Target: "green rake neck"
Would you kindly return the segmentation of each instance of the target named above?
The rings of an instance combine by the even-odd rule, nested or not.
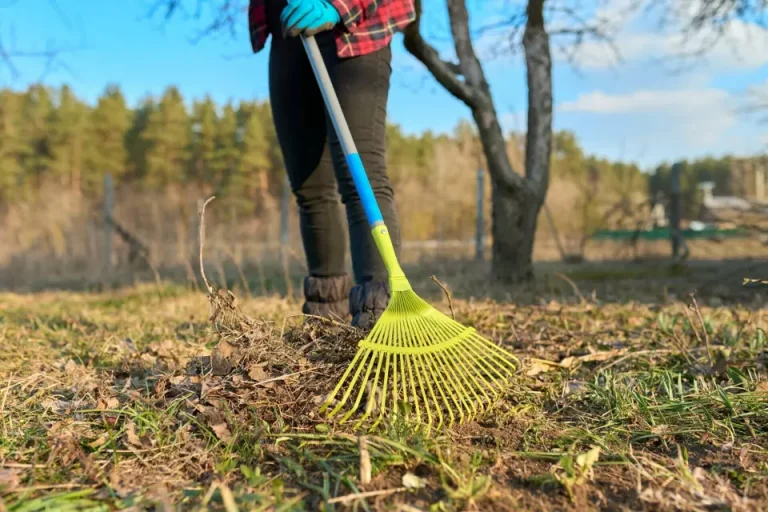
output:
[[[387,228],[383,222],[374,226],[371,232],[389,275],[390,288],[392,292],[402,292],[412,290],[411,286],[398,262],[392,241]]]

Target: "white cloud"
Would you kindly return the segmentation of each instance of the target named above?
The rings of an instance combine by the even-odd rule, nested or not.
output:
[[[695,111],[714,108],[725,104],[730,96],[727,91],[713,88],[705,88],[689,90],[638,90],[626,93],[610,94],[600,91],[596,91],[580,95],[575,101],[561,103],[558,108],[561,112],[582,112],[606,114],[647,113],[667,113],[677,111]]]
[[[576,64],[583,69],[601,70],[619,66],[623,64],[643,62],[649,63],[661,59],[675,59],[703,48],[708,49],[701,57],[710,68],[721,72],[754,69],[768,64],[768,31],[756,25],[734,20],[726,28],[722,37],[717,38],[712,31],[705,31],[687,40],[681,34],[669,35],[647,32],[633,32],[626,30],[619,33],[611,45],[603,42],[593,41],[586,42],[576,51]],[[558,57],[563,58],[562,52]]]
[[[621,118],[621,130],[629,134],[636,131],[636,126],[641,118],[646,122],[652,118],[654,129],[653,137],[672,137],[693,148],[701,148],[724,141],[729,130],[738,123],[738,114],[734,107],[735,99],[726,91],[714,88],[663,90],[638,90],[624,93],[610,94],[599,90],[580,95],[576,100],[562,103],[557,108],[558,112],[565,113],[592,114]]]

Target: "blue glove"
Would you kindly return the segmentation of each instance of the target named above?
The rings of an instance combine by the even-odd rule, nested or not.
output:
[[[286,7],[283,10],[280,17],[284,36],[295,37],[302,33],[307,36],[310,36],[320,32],[329,30],[342,21],[339,13],[328,0],[288,0]]]

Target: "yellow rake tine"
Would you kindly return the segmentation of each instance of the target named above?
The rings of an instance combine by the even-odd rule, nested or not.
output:
[[[419,403],[419,397],[416,390],[417,386],[416,387],[417,382],[414,377],[413,368],[413,362],[411,358],[407,358],[406,361],[408,372],[408,376],[411,386],[411,391],[413,398],[413,406],[415,410],[416,418],[416,423],[421,423],[421,413]],[[408,341],[408,346],[411,347],[413,346],[412,340],[410,338]],[[422,393],[422,399],[426,400],[425,398]],[[415,375],[419,376],[418,371]]]
[[[372,411],[375,402],[376,392],[376,385],[377,385],[381,367],[381,357],[379,357],[378,362],[374,376],[374,380],[371,387],[372,391],[372,396],[369,397],[368,403],[366,406],[366,410],[363,416],[358,421],[353,428],[355,430],[365,421]],[[362,383],[361,387],[361,391],[364,392],[365,387],[365,383]],[[351,412],[355,411],[357,407],[352,407]]]
[[[462,406],[458,402],[455,395],[459,395],[459,401],[463,395],[454,385],[453,379],[445,379],[444,372],[440,372],[440,376],[442,379],[443,384],[455,391],[449,394],[459,412],[459,421],[460,423],[464,421],[464,411]],[[450,366],[449,364],[446,364],[446,360],[443,353],[437,352],[433,355],[437,358],[440,358],[443,368]],[[420,318],[416,321],[424,324],[424,320]]]
[[[443,414],[436,396],[434,392],[434,387],[436,387],[442,399],[450,418],[450,423],[453,423],[454,416],[447,399],[441,387],[432,385],[433,381],[437,385],[437,380],[435,377],[435,370],[433,366],[433,359],[422,355],[422,359],[426,362],[426,368],[431,379],[427,381],[435,404],[439,419],[437,428],[439,429],[443,424],[444,420]],[[417,333],[415,337],[421,347],[427,346],[419,331],[414,331]],[[416,321],[413,319],[409,319],[409,324]]]
[[[482,386],[477,381],[464,364],[461,357],[461,354],[456,354],[460,357],[453,358],[457,365],[461,367],[462,369],[461,375],[469,387],[469,389],[476,401],[470,403],[473,411],[473,415],[476,415],[478,411],[477,409],[476,402],[482,402],[475,389],[480,388],[482,393]],[[459,352],[458,348],[453,347],[450,352]]]
[[[365,391],[365,386],[368,381],[373,366],[368,364],[365,376],[360,383],[360,388],[354,403],[347,413],[340,418],[339,422],[343,423],[357,410],[359,406]],[[354,380],[350,384],[349,390],[351,391],[356,380],[360,372],[364,366],[360,366]],[[341,404],[346,403],[348,396],[345,396],[344,402]],[[372,359],[377,355],[374,351]]]
[[[475,368],[479,373],[481,369],[485,369],[485,375],[480,374],[480,377],[486,382],[489,389],[496,395],[497,393],[495,382],[499,379],[506,380],[497,367],[492,364],[492,358],[488,358],[482,357],[483,353],[481,352],[479,347],[474,344],[470,341],[463,348],[474,357],[472,359],[476,361]]]
[[[369,430],[376,428],[383,418],[386,408],[387,387],[389,364],[389,358],[391,353],[387,352],[387,363],[385,367],[385,372],[383,381],[381,387],[382,394],[378,417],[371,426]],[[386,332],[386,337],[382,346],[387,347],[391,347],[395,345],[395,337],[391,329],[387,329]]]
[[[483,354],[478,346],[477,340],[471,340],[467,343],[466,348],[474,353],[478,358],[478,365],[482,365],[484,367],[490,372],[496,374],[497,378],[506,381],[506,379],[497,369],[490,365],[490,361],[494,360],[496,356],[491,355],[490,357],[482,357],[482,353]],[[482,343],[484,349],[485,347],[486,343]]]
[[[329,418],[337,414],[347,401],[354,388],[354,384],[359,376],[360,373],[364,367],[363,363],[368,359],[369,355],[373,354],[369,351],[360,351],[357,355],[361,355],[360,362],[357,366],[357,370],[354,374],[351,382],[347,383],[348,388],[336,406],[328,415]],[[345,377],[341,380],[340,384],[344,383],[349,373],[349,371],[353,369],[353,365],[350,365],[349,368],[345,374]]]

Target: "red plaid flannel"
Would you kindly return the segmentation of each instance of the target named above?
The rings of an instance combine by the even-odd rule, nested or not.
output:
[[[335,32],[338,55],[343,58],[362,55],[373,52],[387,45],[395,32],[401,30],[416,18],[413,0],[329,0],[341,15],[343,27],[337,28]],[[266,0],[250,0],[248,16],[250,39],[254,53],[259,52],[265,45],[269,32],[266,21]]]

